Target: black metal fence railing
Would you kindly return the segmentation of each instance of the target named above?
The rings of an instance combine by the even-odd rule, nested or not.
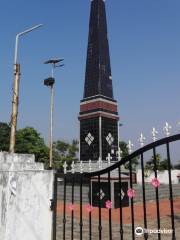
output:
[[[96,239],[108,239],[112,240],[121,239],[135,239],[136,235],[142,235],[144,239],[148,239],[148,231],[141,232],[141,230],[151,228],[152,221],[158,231],[159,230],[166,227],[161,221],[161,201],[159,197],[159,187],[161,183],[158,178],[157,163],[157,148],[160,146],[165,146],[165,151],[168,164],[168,180],[169,194],[168,205],[170,210],[168,216],[168,222],[167,227],[172,230],[169,235],[169,239],[176,240],[174,205],[172,182],[171,172],[172,166],[170,151],[170,143],[180,140],[180,134],[172,136],[164,138],[143,147],[117,162],[104,169],[100,169],[92,172],[83,172],[82,167],[80,173],[68,172],[55,174],[54,189],[53,231],[53,240],[82,239],[89,240]],[[151,182],[152,188],[154,187],[155,195],[154,204],[156,213],[152,220],[148,218],[148,203],[146,199],[146,188],[147,186],[145,172],[145,152],[152,150],[154,162],[153,167],[154,177]],[[138,211],[134,200],[136,193],[134,189],[136,182],[132,168],[132,159],[139,157],[139,162],[142,172],[142,201],[140,202],[142,211],[141,222],[136,222]],[[129,163],[129,171],[124,173],[123,165]],[[159,231],[154,239],[163,239],[161,231]],[[136,229],[138,223],[142,228]],[[126,218],[127,212],[130,218]]]

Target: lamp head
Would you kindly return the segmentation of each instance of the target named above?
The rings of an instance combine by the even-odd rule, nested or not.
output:
[[[50,59],[46,61],[45,60],[44,64],[54,64],[54,65],[63,61],[65,59]]]
[[[55,81],[55,79],[51,77],[48,78],[44,80],[44,85],[50,87],[52,87],[54,85]]]

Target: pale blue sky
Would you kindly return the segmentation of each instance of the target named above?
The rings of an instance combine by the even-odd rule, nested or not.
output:
[[[0,121],[10,121],[13,72],[14,44],[16,34],[36,24],[43,23],[44,27],[20,39],[19,60],[21,64],[21,76],[20,99],[18,122],[18,127],[33,126],[47,139],[48,135],[49,95],[48,89],[43,86],[43,81],[50,73],[50,67],[43,65],[44,61],[51,57],[65,57],[65,67],[56,71],[55,122],[55,138],[67,140],[78,137],[79,128],[77,118],[79,110],[79,104],[83,94],[86,55],[90,4],[90,0],[41,0],[35,1],[13,0],[0,0]],[[121,130],[121,137],[125,140],[131,139],[135,141],[142,131],[150,142],[150,133],[152,126],[157,127],[162,137],[162,128],[166,120],[173,125],[173,132],[177,132],[176,125],[180,117],[179,97],[180,81],[180,0],[107,0],[106,3],[112,72],[114,89],[114,95],[119,104],[119,112],[123,126]]]

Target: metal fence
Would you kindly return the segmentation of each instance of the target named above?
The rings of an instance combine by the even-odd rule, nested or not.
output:
[[[136,235],[141,235],[145,239],[151,239],[149,235],[146,231],[142,233],[141,229],[136,229],[136,215],[134,199],[136,193],[133,187],[136,183],[135,175],[133,171],[132,164],[133,159],[138,157],[139,164],[142,170],[142,199],[141,203],[142,209],[142,228],[147,230],[150,225],[148,221],[146,194],[145,171],[145,159],[144,154],[148,151],[152,151],[152,155],[154,160],[153,167],[154,177],[151,182],[152,188],[154,188],[155,194],[154,204],[156,211],[155,217],[153,221],[158,230],[164,227],[161,223],[161,219],[162,210],[160,206],[162,201],[159,198],[159,185],[161,184],[158,178],[157,163],[157,147],[164,146],[166,158],[168,163],[168,174],[169,182],[168,186],[169,192],[169,199],[168,199],[170,227],[172,231],[168,239],[176,240],[176,235],[173,194],[171,172],[172,168],[170,148],[172,142],[180,141],[180,134],[164,138],[142,147],[121,160],[118,156],[117,162],[111,165],[110,158],[107,159],[107,167],[102,169],[103,162],[99,159],[97,171],[92,171],[92,163],[87,163],[90,172],[84,172],[83,163],[80,164],[80,170],[78,174],[72,165],[72,171],[68,172],[65,164],[64,173],[56,173],[54,182],[53,233],[53,240],[68,239],[90,239],[88,240],[97,239],[108,239],[112,240],[119,239],[135,239]],[[128,223],[124,221],[125,214],[124,210],[127,206],[130,211],[130,218]],[[153,239],[164,239],[160,230]],[[123,166],[128,163],[129,169],[124,172]],[[119,215],[118,216],[114,223],[115,215]],[[85,198],[89,200],[84,201]]]

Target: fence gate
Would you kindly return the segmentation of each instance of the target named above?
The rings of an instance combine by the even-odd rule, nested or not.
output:
[[[180,209],[176,209],[180,204],[180,197],[177,196],[172,183],[172,176],[171,176],[173,151],[170,151],[171,145],[176,145],[176,150],[180,139],[180,134],[167,137],[147,145],[121,159],[119,155],[116,163],[113,164],[108,157],[106,164],[99,160],[96,166],[97,170],[93,172],[93,163],[87,163],[89,172],[85,172],[85,166],[81,163],[79,167],[80,173],[75,172],[73,165],[71,172],[66,171],[66,165],[64,166],[65,172],[55,174],[54,191],[53,226],[53,240],[93,240],[104,240],[108,239],[113,240],[125,240],[134,239],[139,236],[142,239],[156,239],[161,240],[169,239],[176,240],[176,230],[180,231]],[[167,159],[168,167],[168,185],[162,185],[159,179],[159,173],[157,170],[157,153],[160,153]],[[146,161],[151,156],[153,160],[153,178],[148,184],[146,178],[148,177],[145,168]],[[136,175],[133,169],[133,159],[138,158],[141,174],[142,184],[136,184]],[[128,170],[123,169],[125,164],[128,165]],[[103,164],[107,165],[103,169]]]

